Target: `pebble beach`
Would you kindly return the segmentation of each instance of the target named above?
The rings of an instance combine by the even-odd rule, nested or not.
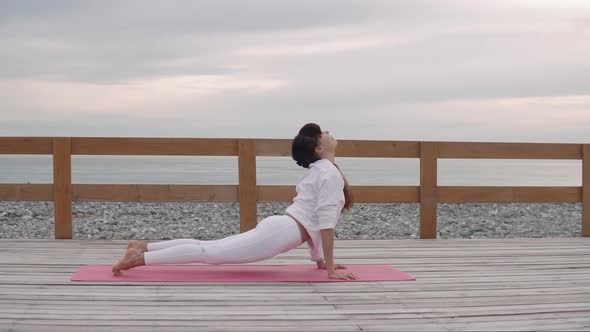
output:
[[[239,203],[161,203],[77,202],[73,204],[73,239],[127,239],[164,240],[178,238],[192,238],[206,240],[216,239],[239,233]],[[541,237],[579,237],[581,232],[581,220],[582,206],[578,203],[534,203],[484,204],[467,203],[463,204],[438,204],[438,239],[461,238],[518,238]],[[336,229],[336,239],[419,239],[419,203],[393,203],[389,204],[357,204],[349,211],[344,213]],[[53,202],[20,202],[0,201],[0,238],[11,239],[54,239]],[[258,221],[272,215],[283,214],[289,203],[258,203]]]

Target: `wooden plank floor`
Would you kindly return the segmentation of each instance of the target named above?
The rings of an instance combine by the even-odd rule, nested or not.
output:
[[[534,238],[530,239],[496,239],[336,241],[335,254],[338,262],[346,264],[390,264],[416,277],[418,281],[400,282],[315,283],[73,283],[68,280],[81,264],[110,264],[122,254],[126,241],[0,240],[0,331],[116,331],[120,326],[125,331],[420,331],[428,330],[509,331],[590,331],[590,238]],[[294,264],[309,263],[307,249],[302,247],[258,264]]]

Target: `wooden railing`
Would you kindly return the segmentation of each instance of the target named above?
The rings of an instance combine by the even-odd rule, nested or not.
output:
[[[54,184],[0,184],[0,200],[11,201],[55,201],[55,239],[72,239],[72,201],[158,201],[240,202],[240,232],[255,228],[257,221],[257,202],[290,202],[295,195],[295,186],[256,185],[256,156],[290,156],[290,140],[276,139],[212,139],[190,138],[92,138],[70,137],[0,137],[0,154],[53,154]],[[352,191],[358,203],[420,203],[420,238],[425,239],[437,238],[437,203],[458,203],[491,202],[508,203],[583,202],[581,236],[590,236],[590,144],[519,143],[376,141],[339,140],[337,157],[420,158],[420,186],[352,186]],[[196,156],[239,156],[239,185],[148,185],[126,184],[71,184],[71,155],[173,155]],[[500,159],[582,159],[583,179],[582,187],[549,187],[437,186],[437,162],[439,158]]]

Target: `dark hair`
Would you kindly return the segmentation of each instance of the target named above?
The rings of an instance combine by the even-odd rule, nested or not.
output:
[[[292,158],[296,161],[297,165],[301,166],[305,168],[309,168],[309,165],[314,162],[321,159],[316,155],[315,150],[319,143],[319,140],[322,134],[321,128],[316,124],[312,123],[308,123],[301,128],[298,135],[293,139],[292,148]]]
[[[296,161],[297,165],[301,166],[305,168],[309,168],[310,164],[322,159],[316,154],[315,149],[318,145],[322,132],[320,126],[314,123],[308,123],[301,128],[297,136],[293,139],[292,146],[292,158]],[[337,165],[335,165],[344,179],[344,189],[345,203],[343,209],[343,211],[351,208],[354,200],[347,181]]]

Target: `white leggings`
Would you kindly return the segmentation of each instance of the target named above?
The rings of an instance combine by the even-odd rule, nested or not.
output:
[[[297,247],[302,243],[299,229],[296,223],[291,217],[284,215],[274,215],[266,218],[257,224],[256,228],[249,231],[217,240],[207,241],[191,239],[181,239],[151,243],[148,243],[148,250],[144,255],[145,265],[177,264],[200,263],[217,265],[223,264],[249,263],[267,259]]]

